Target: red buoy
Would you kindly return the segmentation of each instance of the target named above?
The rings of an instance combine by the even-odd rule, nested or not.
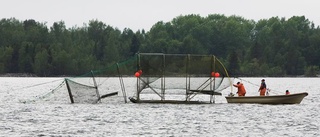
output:
[[[135,77],[140,77],[140,73],[138,72],[136,72],[135,75]]]

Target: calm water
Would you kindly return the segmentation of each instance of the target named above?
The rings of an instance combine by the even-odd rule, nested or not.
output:
[[[124,103],[124,99],[121,95],[103,99],[101,103],[97,104],[70,104],[66,90],[58,90],[54,92],[49,92],[57,87],[64,80],[61,78],[0,78],[0,136],[219,136],[242,136],[265,136],[269,137],[286,136],[316,137],[320,136],[320,117],[318,111],[320,107],[320,85],[320,78],[265,78],[267,85],[271,90],[271,94],[284,94],[286,89],[291,90],[291,93],[304,92],[310,93],[300,104],[292,105],[271,105],[249,104],[227,104],[224,97],[230,92],[230,88],[223,91],[223,96],[216,96],[216,104],[191,105],[159,104],[142,104]],[[258,84],[262,78],[242,78],[242,81],[245,85],[249,95],[258,95]],[[118,79],[108,79],[109,83],[115,83],[105,88],[109,91],[119,91],[120,87],[115,85],[119,83]],[[132,83],[135,82],[131,79],[125,79],[126,84],[131,82],[126,89],[130,97],[130,88],[133,89]],[[241,80],[236,79],[236,82]]]

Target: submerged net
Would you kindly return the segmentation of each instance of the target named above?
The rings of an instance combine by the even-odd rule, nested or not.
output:
[[[81,81],[75,82],[75,81],[68,79],[66,79],[65,78],[68,89],[69,96],[71,101],[71,103],[97,103],[100,99],[99,91],[98,91],[97,87],[94,83],[94,81],[89,82],[91,80],[90,78],[82,78],[76,80],[83,80]],[[87,82],[87,84],[82,82]]]
[[[65,79],[66,83],[67,89],[71,103],[96,103],[101,102],[101,99],[119,94],[124,97],[126,102],[126,94],[124,86],[124,81],[122,77],[130,76],[132,77],[134,72],[136,69],[136,58],[133,57],[129,59],[112,65],[104,69],[96,70],[87,73],[80,76]]]

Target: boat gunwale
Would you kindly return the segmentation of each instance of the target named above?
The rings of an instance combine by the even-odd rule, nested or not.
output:
[[[307,92],[300,92],[302,93],[297,93],[286,95],[277,95],[263,96],[226,96],[227,99],[233,99],[240,98],[238,99],[242,98],[240,99],[249,98],[278,98],[289,97],[296,96],[300,96],[304,94],[305,94],[306,97],[308,94]]]
[[[280,95],[262,96],[249,96],[233,97],[227,96],[225,97],[228,103],[238,103],[255,104],[300,104],[304,97],[305,97],[309,94],[306,92],[301,92],[303,93],[298,93],[286,95]]]

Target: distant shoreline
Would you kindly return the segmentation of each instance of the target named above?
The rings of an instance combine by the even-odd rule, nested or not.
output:
[[[3,74],[0,74],[0,77],[41,77],[36,75],[37,74],[25,73],[7,73]],[[293,76],[277,76],[280,77],[305,77],[307,76],[300,75],[297,75]],[[271,76],[235,76],[238,77],[273,77]],[[70,75],[71,76],[67,75],[61,75],[59,76],[48,76],[51,77],[73,77]],[[311,78],[315,78],[320,77],[320,75],[318,75],[316,76]],[[132,77],[130,76],[122,76],[125,77]],[[44,77],[46,77],[45,75]],[[115,77],[117,77],[116,75]]]
[[[0,77],[38,77],[38,76],[34,74],[24,73],[6,73],[4,74],[0,74]]]

